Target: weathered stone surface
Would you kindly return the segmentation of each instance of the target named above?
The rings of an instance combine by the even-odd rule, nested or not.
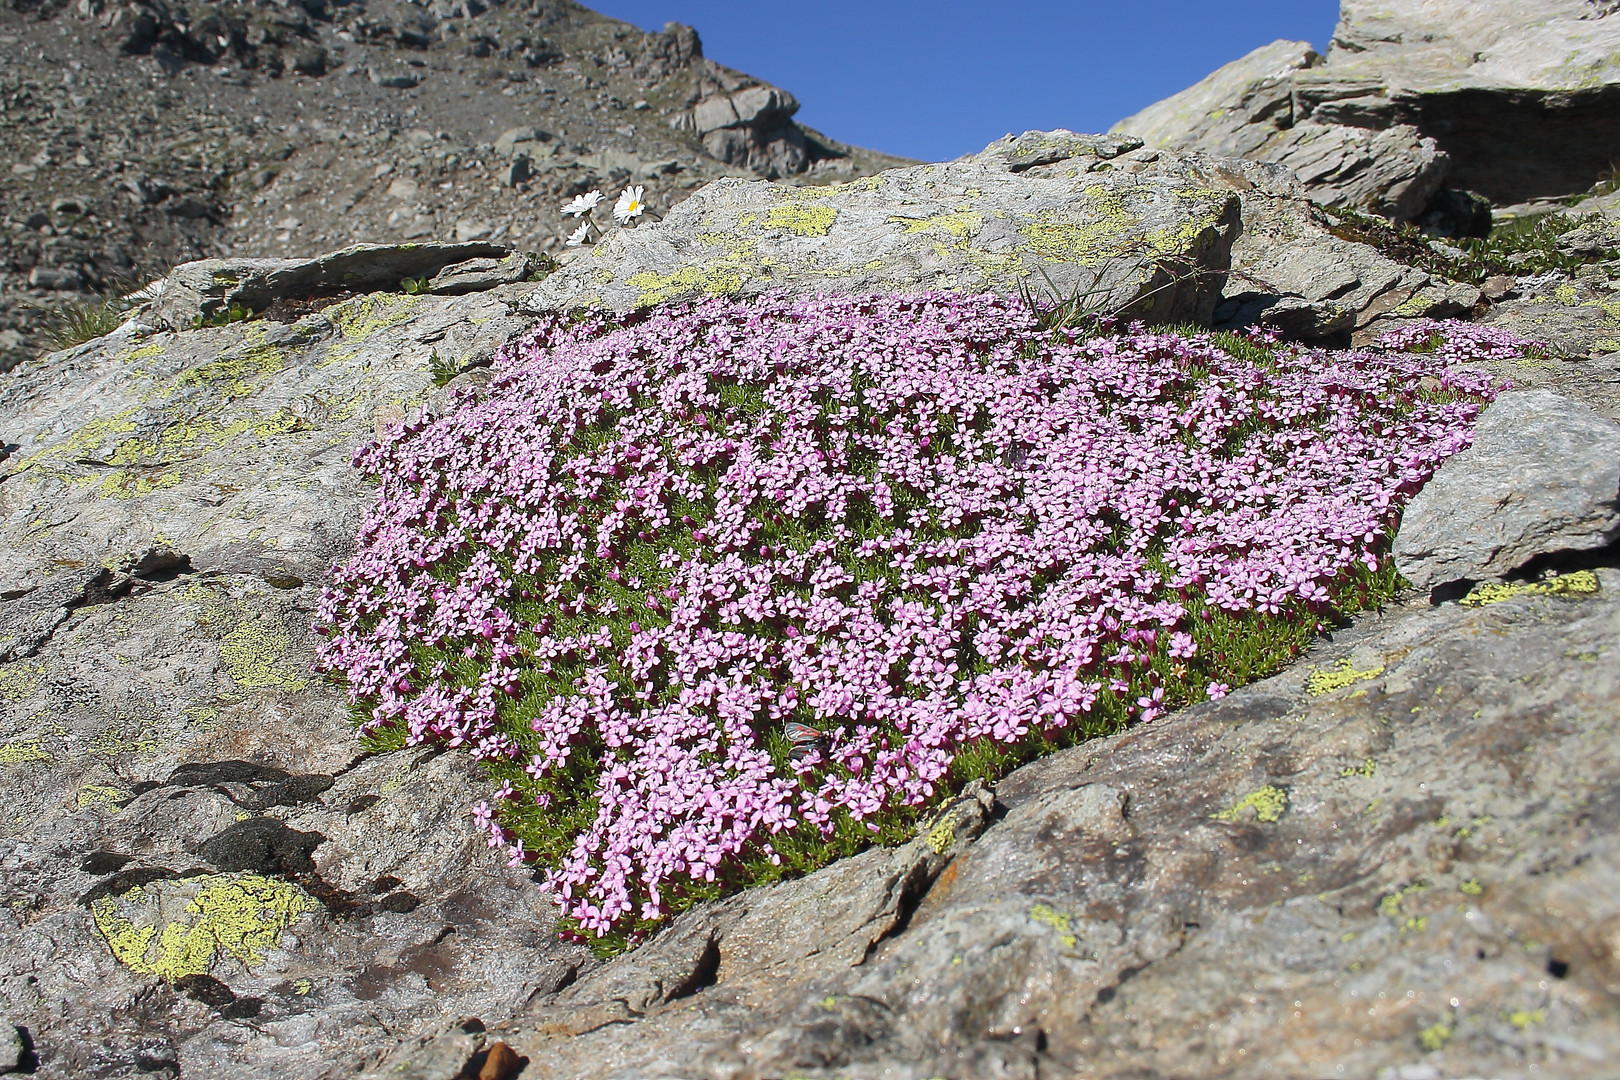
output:
[[[1195,86],[1120,122],[1114,130],[1141,135],[1156,146],[1235,154],[1299,167],[1314,196],[1326,202],[1345,202],[1404,221],[1418,219],[1442,185],[1482,194],[1500,207],[1578,194],[1588,189],[1620,154],[1620,126],[1612,121],[1620,98],[1620,16],[1591,0],[1550,0],[1530,6],[1511,0],[1343,0],[1340,22],[1325,62],[1302,43],[1276,42],[1226,66]]]
[[[310,259],[208,259],[177,266],[160,288],[150,317],[171,328],[185,328],[197,315],[208,317],[237,305],[252,311],[260,310],[279,298],[296,298],[397,289],[403,278],[431,278],[450,265],[468,260],[505,259],[513,253],[507,248],[486,242],[387,245],[361,244]]]
[[[311,673],[313,611],[329,562],[347,546],[370,489],[348,464],[355,447],[419,405],[432,389],[430,356],[461,364],[487,354],[527,324],[512,309],[529,284],[461,297],[366,294],[288,325],[256,321],[174,334],[142,324],[8,375],[0,421],[14,447],[0,476],[0,636],[9,657],[0,670],[0,1008],[31,1031],[44,1077],[124,1076],[157,1069],[226,1077],[348,1076],[466,1016],[509,1017],[536,991],[554,991],[589,954],[555,939],[553,910],[524,872],[494,861],[468,814],[488,788],[466,758],[431,752],[362,753],[340,691]]]
[[[1542,554],[1595,550],[1620,540],[1620,427],[1588,408],[1544,389],[1505,393],[1489,407],[1477,425],[1475,444],[1447,461],[1407,508],[1393,550],[1400,571],[1417,588],[1428,589],[1448,582],[1502,577]]]
[[[1322,59],[1308,42],[1278,40],[1218,69],[1190,88],[1152,105],[1117,124],[1115,130],[1141,137],[1150,145],[1165,148],[1196,146],[1210,154],[1238,157],[1252,157],[1264,142],[1264,122],[1284,127],[1293,126],[1293,73],[1320,63]]]
[[[661,222],[619,232],[547,279],[528,301],[531,310],[600,303],[619,310],[710,295],[754,295],[771,289],[799,293],[925,290],[1014,291],[1021,285],[1091,294],[1101,310],[1122,310],[1154,322],[1209,321],[1238,216],[1239,200],[1229,189],[1201,187],[1183,175],[1069,170],[1069,175],[1037,175],[1033,168],[1014,174],[1002,164],[1005,148],[996,145],[982,158],[890,171],[869,180],[819,189],[786,189],[759,182],[718,180],[677,207]]]
[[[1262,326],[1278,332],[1284,340],[1299,341],[1318,341],[1347,334],[1354,326],[1356,313],[1354,309],[1337,301],[1328,299],[1313,301],[1300,297],[1285,297],[1261,312],[1260,322]]]
[[[1265,160],[1285,165],[1299,174],[1316,201],[1333,206],[1348,206],[1401,222],[1411,222],[1425,212],[1444,180],[1449,160],[1433,140],[1407,124],[1374,131],[1339,124],[1300,123],[1266,145]]]
[[[550,133],[531,125],[527,125],[507,129],[500,134],[493,145],[497,159],[511,159],[515,155],[530,152],[533,145],[550,141],[552,137]]]
[[[4,1013],[0,1013],[0,1072],[12,1071],[18,1068],[22,1061],[24,1051],[22,1034],[6,1017]]]
[[[428,291],[435,295],[457,295],[486,291],[501,285],[517,284],[528,280],[535,267],[535,260],[526,253],[514,252],[503,257],[476,258],[452,263],[433,276],[428,285]]]
[[[1415,605],[1364,618],[1285,675],[1122,736],[1043,761],[961,801],[907,846],[870,851],[811,876],[694,909],[639,950],[606,966],[556,938],[553,910],[526,872],[494,862],[466,813],[488,784],[455,752],[361,753],[339,689],[310,675],[312,614],[329,560],[345,551],[370,487],[348,467],[354,448],[422,408],[435,414],[492,377],[478,368],[433,391],[430,359],[466,368],[522,329],[537,286],[517,283],[472,296],[363,295],[289,324],[254,322],[181,333],[157,332],[143,314],[113,335],[8,375],[0,412],[0,643],[0,862],[0,1012],[29,1030],[45,1077],[173,1074],[244,1078],[480,1075],[501,1040],[527,1056],[534,1076],[729,1076],[1340,1075],[1406,1067],[1459,1075],[1580,1075],[1620,1049],[1609,942],[1615,925],[1616,674],[1604,660],[1620,643],[1619,581],[1605,568],[1597,593],[1514,597],[1486,608]],[[1063,133],[1027,133],[962,164],[1032,189],[1200,195],[1242,217],[1233,260],[1277,274],[1266,296],[1356,307],[1358,333],[1452,288],[1327,234],[1286,170]],[[934,218],[941,167],[891,191],[923,206],[890,208],[950,252],[966,238]],[[815,199],[770,197],[759,209],[815,210]],[[694,216],[670,246],[720,229]],[[1585,365],[1558,376],[1607,394]],[[587,252],[572,269],[583,283],[599,265]]]
[[[1620,422],[1620,294],[1611,287],[1613,283],[1600,277],[1573,281],[1559,274],[1541,278],[1518,278],[1510,297],[1493,305],[1482,320],[1548,347],[1548,355],[1539,360],[1517,363],[1502,371],[1519,386],[1548,388],[1581,401],[1611,419]]]

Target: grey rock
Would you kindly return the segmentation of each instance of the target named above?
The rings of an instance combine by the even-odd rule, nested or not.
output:
[[[1310,43],[1278,40],[1226,65],[1188,89],[1155,104],[1119,122],[1113,130],[1140,137],[1153,146],[1167,148],[1196,147],[1210,154],[1238,157],[1251,157],[1263,143],[1266,126],[1285,128],[1293,126],[1293,74],[1322,62]]]
[[[1254,166],[1247,172],[1226,171],[1243,195],[1243,230],[1233,247],[1231,274],[1226,290],[1228,302],[1249,300],[1255,318],[1287,296],[1301,297],[1312,304],[1330,303],[1354,311],[1353,326],[1358,344],[1377,337],[1390,322],[1413,318],[1445,318],[1469,312],[1482,296],[1475,286],[1435,279],[1425,272],[1397,262],[1366,245],[1345,240],[1330,232],[1319,211],[1312,210],[1297,179],[1281,184],[1269,170],[1292,178],[1292,174],[1278,165]]]
[[[527,281],[535,266],[530,256],[521,252],[514,252],[501,258],[479,258],[465,260],[448,265],[430,280],[427,291],[436,295],[458,295],[489,290],[498,286],[520,283]]]
[[[150,315],[172,327],[186,327],[198,314],[206,317],[238,305],[252,311],[261,310],[273,300],[397,288],[402,278],[430,278],[449,265],[470,259],[506,258],[509,248],[484,242],[383,245],[361,244],[309,259],[208,259],[181,265],[165,279]]]
[[[481,1023],[475,1021],[454,1027],[373,1073],[362,1074],[362,1080],[457,1080],[466,1075],[465,1071],[474,1054],[483,1048],[485,1040]]]
[[[34,267],[28,275],[28,283],[30,287],[46,290],[59,291],[78,291],[82,285],[82,279],[77,270],[67,268]]]
[[[416,87],[420,83],[420,78],[415,72],[408,70],[379,68],[374,66],[368,69],[368,77],[373,84],[382,87],[396,89],[408,89]]]
[[[16,1070],[21,1065],[24,1052],[24,1045],[21,1031],[11,1023],[4,1013],[0,1013],[0,1072],[8,1072]]]
[[[91,599],[98,583],[104,592],[111,584],[112,576],[104,571],[79,569],[54,576],[0,603],[0,662],[25,659],[34,655],[60,625],[67,620],[73,609]]]
[[[1408,125],[1396,125],[1377,132],[1341,125],[1302,122],[1269,143],[1260,153],[1263,159],[1285,165],[1299,174],[1315,200],[1330,205],[1351,207],[1402,222],[1411,222],[1426,210],[1445,178],[1450,161],[1434,140]]]
[[[465,1017],[507,1018],[592,963],[584,949],[556,941],[553,910],[525,873],[495,861],[467,815],[489,786],[466,758],[418,750],[362,754],[341,692],[312,675],[312,617],[329,563],[346,550],[371,491],[349,461],[385,417],[412,416],[432,389],[430,356],[461,366],[481,362],[528,324],[513,309],[526,284],[461,296],[365,294],[288,325],[258,321],[177,333],[127,330],[11,374],[0,402],[0,428],[17,448],[0,469],[0,642],[0,978],[11,1019],[30,1028],[45,1077],[136,1075],[139,1065],[223,1077],[352,1075]],[[244,903],[266,877],[299,911],[250,957],[213,946],[191,905],[199,893]],[[161,979],[162,948],[138,943],[145,930],[196,943],[183,979]],[[120,1005],[143,995],[162,1000],[180,1025]]]
[[[799,189],[728,179],[716,181],[670,211],[663,221],[613,233],[586,259],[577,259],[547,278],[529,301],[531,311],[600,304],[619,310],[710,295],[753,295],[774,289],[798,293],[942,289],[1015,292],[1021,285],[1050,283],[1065,295],[1090,292],[1103,310],[1122,310],[1154,322],[1209,321],[1241,205],[1235,192],[1200,186],[1188,171],[1094,171],[1071,162],[1013,173],[1003,163],[1007,148],[998,144],[980,158],[886,172],[874,181]],[[1083,165],[1111,163],[1087,155]]]
[[[1585,223],[1558,236],[1555,241],[1557,249],[1564,254],[1581,257],[1598,258],[1620,251],[1620,220],[1609,220],[1600,218]]]
[[[1262,326],[1278,332],[1284,340],[1299,341],[1318,341],[1348,333],[1354,327],[1356,311],[1347,305],[1331,300],[1310,301],[1300,297],[1285,297],[1261,312],[1260,321]]]
[[[1620,380],[1615,374],[1620,368],[1620,294],[1594,282],[1569,279],[1561,275],[1516,278],[1512,296],[1494,304],[1481,320],[1547,347],[1548,362],[1538,365],[1518,365],[1504,375],[1522,386],[1546,386],[1582,400],[1612,419],[1620,419]],[[1564,387],[1560,373],[1578,366],[1591,376]]]
[[[1418,588],[1427,589],[1453,581],[1500,578],[1542,555],[1593,550],[1620,541],[1620,427],[1583,405],[1545,390],[1507,392],[1488,408],[1478,424],[1474,446],[1447,460],[1407,509],[1395,541],[1394,556],[1401,573]]]
[[[1077,159],[1092,158],[1098,161],[1108,161],[1144,146],[1144,140],[1132,136],[1079,134],[1060,129],[1056,131],[1029,131],[1019,135],[1009,135],[988,145],[978,156],[982,160],[998,162],[1010,172],[1017,173],[1031,169]]]
[[[548,132],[533,126],[522,126],[508,129],[500,134],[493,145],[496,158],[505,159],[526,151],[529,145],[550,141],[552,137]]]
[[[1418,220],[1447,198],[1441,183],[1505,206],[1584,193],[1620,153],[1620,133],[1611,122],[1620,88],[1612,58],[1620,47],[1620,21],[1588,0],[1548,0],[1531,6],[1500,0],[1472,3],[1405,0],[1379,4],[1347,0],[1325,61],[1302,43],[1276,42],[1222,68],[1204,81],[1119,123],[1115,130],[1140,134],[1155,145],[1279,161],[1323,174],[1306,180],[1314,197],[1361,207],[1403,221]],[[1439,206],[1449,235],[1476,235],[1480,226],[1477,214],[1456,215]]]
[[[698,103],[693,110],[693,119],[696,131],[702,135],[721,128],[751,125],[761,126],[786,120],[798,110],[799,104],[792,94],[771,86],[758,85],[745,88],[731,94],[715,94]]]
[[[533,161],[527,154],[519,154],[512,157],[504,169],[499,174],[501,184],[506,187],[513,187],[530,179],[533,174]]]

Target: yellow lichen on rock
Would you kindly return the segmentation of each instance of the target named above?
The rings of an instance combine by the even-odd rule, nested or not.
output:
[[[231,679],[243,689],[277,689],[290,692],[303,689],[307,683],[286,671],[279,660],[291,645],[291,639],[285,629],[267,615],[256,617],[249,615],[222,639],[219,649],[221,659]]]
[[[1049,927],[1057,932],[1058,939],[1063,946],[1072,949],[1077,945],[1078,937],[1072,930],[1072,917],[1058,911],[1046,904],[1036,904],[1028,911],[1031,920]]]
[[[188,975],[205,975],[221,960],[231,957],[246,967],[262,962],[266,950],[276,947],[283,932],[300,916],[318,909],[317,901],[297,885],[256,875],[225,875],[153,883],[132,889],[118,897],[102,896],[91,903],[92,918],[116,959],[138,974],[157,976],[171,982]]]
[[[984,224],[984,215],[968,208],[964,208],[951,212],[943,213],[926,218],[914,219],[899,217],[889,217],[889,222],[903,225],[903,233],[911,234],[922,233],[939,230],[959,239],[967,238],[977,234]]]
[[[798,202],[769,208],[762,227],[766,229],[782,228],[802,237],[812,237],[827,236],[839,212],[834,207],[822,205],[807,205]]]
[[[137,426],[133,418],[138,407],[131,407],[106,418],[86,422],[61,442],[41,450],[22,460],[14,475],[20,474],[31,466],[46,464],[54,460],[74,460],[87,456],[107,442],[110,437],[135,431]]]
[[[1306,691],[1310,696],[1321,696],[1342,689],[1360,681],[1371,680],[1383,674],[1386,668],[1381,664],[1362,670],[1356,669],[1349,658],[1344,658],[1331,668],[1313,671],[1307,680]]]
[[[81,809],[88,808],[105,809],[117,814],[119,808],[118,803],[130,797],[130,792],[113,786],[92,784],[80,788],[76,796],[75,805]]]
[[[202,387],[234,397],[246,396],[254,392],[263,378],[284,371],[287,365],[287,354],[280,347],[267,343],[264,329],[254,327],[246,331],[242,342],[226,351],[218,359],[186,369],[176,377],[164,396],[191,387]]]
[[[15,765],[49,761],[53,760],[52,756],[41,749],[37,741],[9,742],[0,746],[0,765]]]
[[[1213,819],[1225,822],[1238,822],[1247,810],[1253,810],[1256,820],[1262,823],[1276,823],[1287,809],[1288,799],[1286,792],[1272,785],[1267,785],[1243,797],[1227,809],[1214,815]]]
[[[643,270],[627,278],[627,284],[641,291],[638,303],[642,306],[650,306],[674,300],[695,292],[714,297],[734,294],[740,291],[747,276],[751,276],[751,248],[731,251],[725,258],[703,266],[686,266],[665,275]]]
[[[337,328],[344,339],[351,341],[361,340],[381,331],[403,323],[414,317],[421,302],[421,296],[390,293],[374,293],[352,298],[327,308],[321,313]]]
[[[1476,586],[1459,602],[1465,606],[1482,607],[1522,596],[1542,595],[1547,596],[1576,596],[1589,595],[1599,591],[1600,585],[1597,577],[1592,571],[1584,570],[1542,581],[1530,583],[1485,583]]]

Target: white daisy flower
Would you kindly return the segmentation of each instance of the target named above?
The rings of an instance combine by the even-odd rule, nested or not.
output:
[[[580,216],[588,213],[598,205],[604,197],[601,191],[595,190],[576,196],[561,207],[561,212],[568,216]]]
[[[590,222],[583,223],[567,238],[565,246],[571,247],[583,245],[587,240],[590,228]]]
[[[645,207],[642,201],[645,189],[642,185],[626,188],[618,199],[613,211],[614,218],[622,224],[626,224],[631,220],[641,215],[644,211]]]

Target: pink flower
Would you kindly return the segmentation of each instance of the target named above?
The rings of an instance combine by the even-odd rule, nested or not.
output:
[[[463,392],[448,415],[411,424],[355,454],[379,492],[319,602],[320,666],[345,680],[370,732],[395,731],[407,744],[458,748],[512,778],[472,810],[476,827],[520,865],[530,829],[580,823],[543,867],[546,891],[584,933],[608,933],[634,918],[660,919],[687,884],[733,878],[741,864],[781,858],[763,844],[785,832],[815,838],[856,820],[871,829],[946,796],[957,753],[973,743],[1080,737],[1131,716],[1149,721],[1208,678],[1208,698],[1226,695],[1218,650],[1194,639],[1262,618],[1320,621],[1327,606],[1355,601],[1406,501],[1446,457],[1464,448],[1492,384],[1457,364],[1517,354],[1526,346],[1492,329],[1445,323],[1397,332],[1373,350],[1332,353],[1279,345],[1263,359],[1226,353],[1215,340],[1131,328],[1097,337],[1043,330],[1018,300],[931,293],[923,296],[721,299],[619,319],[606,313],[544,317],[529,337],[504,350],[485,398]],[[619,608],[619,584],[645,600],[656,626]],[[788,745],[790,722],[824,734]],[[1431,374],[1446,392],[1417,392]]]

